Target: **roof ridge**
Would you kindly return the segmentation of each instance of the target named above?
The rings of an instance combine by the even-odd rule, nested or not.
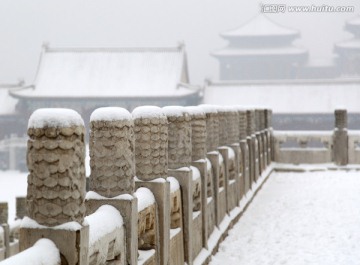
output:
[[[171,47],[45,47],[44,50],[46,52],[80,52],[78,53],[85,52],[110,52],[108,53],[115,52],[113,53],[120,52],[181,52],[183,51],[183,47],[178,46],[175,46]]]
[[[259,13],[237,27],[229,30],[227,30],[219,34],[224,38],[238,35],[240,36],[244,35],[245,36],[256,36],[256,31],[259,31],[259,29],[256,30],[255,33],[253,31],[250,35],[247,33],[238,33],[250,26],[254,25],[260,21],[266,21],[269,25],[277,27],[277,30],[283,31],[282,32],[267,34],[269,35],[273,35],[275,36],[279,34],[282,35],[300,35],[300,31],[297,29],[292,28],[281,24],[262,13]]]

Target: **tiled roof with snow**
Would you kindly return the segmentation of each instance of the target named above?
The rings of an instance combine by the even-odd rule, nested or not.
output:
[[[192,88],[187,87],[188,77],[184,46],[170,48],[141,48],[67,49],[45,48],[42,54],[36,80],[33,88],[17,91],[14,95],[22,97],[135,97],[181,96],[195,93]]]
[[[220,34],[225,38],[240,37],[256,37],[277,36],[292,36],[296,37],[299,36],[299,31],[281,26],[264,15],[260,14],[255,17],[241,26],[236,29],[227,31]]]
[[[332,113],[340,105],[345,106],[348,112],[360,113],[360,79],[356,78],[352,79],[325,80],[304,80],[282,81],[249,81],[245,82],[235,81],[210,82],[205,88],[204,97],[204,102],[207,104],[232,105],[265,105],[272,109],[275,113]]]

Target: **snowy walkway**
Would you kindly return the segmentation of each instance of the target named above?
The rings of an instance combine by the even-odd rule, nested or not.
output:
[[[240,265],[281,265],[285,264],[298,265],[351,265],[360,264],[360,172],[327,171],[325,172],[301,173],[274,173],[264,185],[237,224],[229,231],[229,235],[220,246],[219,251],[212,259],[211,265],[235,264]]]

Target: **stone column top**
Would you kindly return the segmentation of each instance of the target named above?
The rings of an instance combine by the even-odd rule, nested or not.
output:
[[[123,123],[127,121],[130,123],[128,124],[133,124],[132,120],[132,116],[130,112],[127,110],[123,108],[117,107],[103,107],[97,109],[93,111],[90,117],[90,122],[105,121],[114,121],[121,120]]]
[[[50,127],[67,127],[80,126],[84,126],[84,122],[79,113],[75,111],[70,109],[60,108],[41,108],[33,112],[29,119],[28,124],[28,129],[32,129]]]
[[[166,118],[164,113],[162,109],[160,107],[154,106],[142,106],[135,108],[132,112],[132,116],[134,119],[147,118]]]

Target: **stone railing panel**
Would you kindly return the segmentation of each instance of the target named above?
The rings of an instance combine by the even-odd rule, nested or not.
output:
[[[332,162],[332,150],[331,148],[333,143],[332,132],[296,131],[286,131],[282,132],[276,131],[278,132],[274,132],[274,146],[275,162],[299,164],[304,163],[327,163]],[[323,147],[307,147],[307,143],[312,141],[322,143]],[[291,141],[294,143],[298,143],[298,147],[289,147],[291,148],[282,147],[282,144]]]

